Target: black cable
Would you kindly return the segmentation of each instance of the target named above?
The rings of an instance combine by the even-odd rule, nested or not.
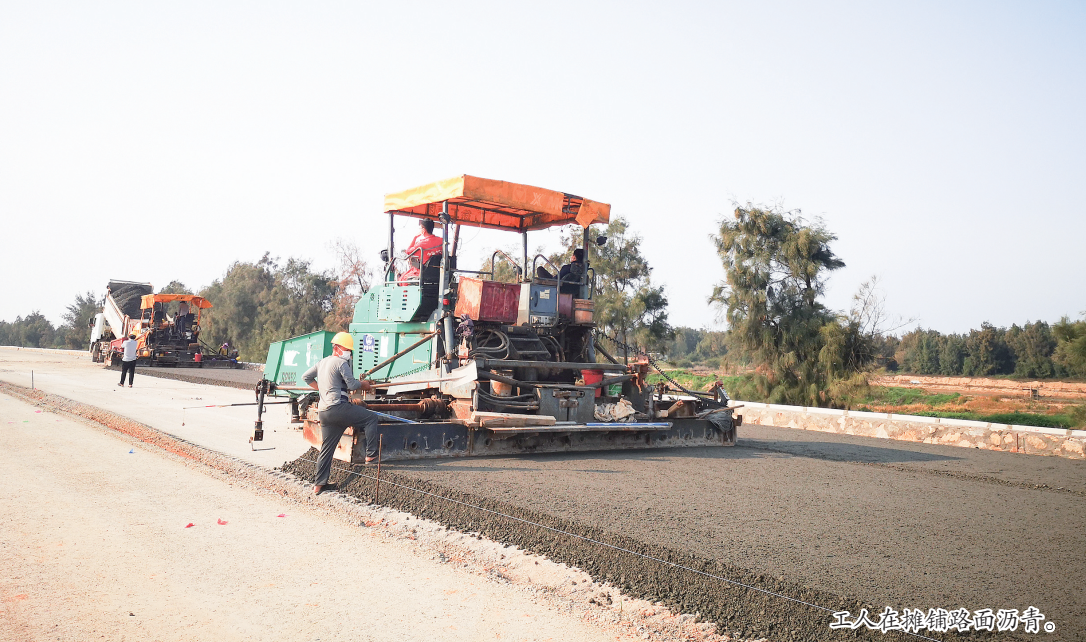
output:
[[[555,351],[553,354],[558,362],[565,362],[566,360],[564,350],[563,350],[559,341],[555,337],[547,335],[539,335],[540,339],[548,340],[554,345]]]
[[[493,359],[508,359],[510,343],[508,336],[503,332],[491,329],[482,329],[475,335],[475,346],[469,354],[469,358],[473,358],[477,355]],[[498,343],[496,346],[491,343],[491,337],[497,337]]]

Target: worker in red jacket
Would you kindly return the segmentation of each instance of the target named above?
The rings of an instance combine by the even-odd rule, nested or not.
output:
[[[409,266],[399,278],[399,284],[403,285],[418,280],[421,272],[421,268],[433,255],[442,253],[443,239],[433,234],[434,222],[428,219],[421,219],[420,224],[420,233],[416,235],[404,253],[408,261]]]

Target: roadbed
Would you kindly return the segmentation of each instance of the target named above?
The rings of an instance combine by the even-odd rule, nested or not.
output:
[[[382,466],[381,504],[502,545],[509,544],[585,571],[595,585],[611,587],[591,600],[639,599],[717,626],[716,635],[779,640],[886,638],[878,632],[830,633],[831,611],[894,608],[1039,609],[1057,628],[1046,640],[1081,640],[1086,629],[1086,600],[1078,586],[1086,568],[1081,552],[1086,549],[1086,466],[1085,462],[809,432],[762,426],[742,427],[737,447],[399,462]],[[277,451],[248,453],[236,445],[253,425],[247,414],[223,412],[190,437],[195,442],[229,436],[220,449],[235,448],[235,457],[265,466],[274,458],[292,478],[305,479],[312,474],[313,451],[274,421],[286,422],[286,415],[268,420]],[[175,409],[164,414],[162,403],[131,409],[132,397],[109,397],[97,383],[80,389],[65,378],[73,367],[59,364],[43,378],[47,385],[112,407],[120,414],[135,414],[177,431]],[[373,467],[350,469],[338,461],[335,473],[347,492],[336,494],[365,506],[375,492]],[[159,380],[136,379],[166,395],[252,397],[252,393]],[[29,362],[13,369],[0,362],[0,380],[23,381]],[[1032,639],[1028,636],[1000,633],[998,639]],[[951,633],[929,636],[938,639],[956,639]]]

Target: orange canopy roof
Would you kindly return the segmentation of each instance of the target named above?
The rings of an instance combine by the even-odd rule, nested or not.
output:
[[[443,202],[448,201],[448,210],[452,222],[469,226],[502,229],[522,232],[575,223],[584,227],[597,223],[609,223],[610,205],[589,200],[578,196],[531,186],[463,175],[385,196],[385,212],[438,220]]]
[[[141,309],[149,309],[156,303],[162,303],[174,301],[188,301],[190,304],[202,309],[207,309],[213,307],[211,303],[204,298],[196,295],[172,294],[149,294],[141,297]]]

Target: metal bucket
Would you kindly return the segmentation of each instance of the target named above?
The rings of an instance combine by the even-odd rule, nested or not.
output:
[[[594,302],[589,299],[573,299],[573,319],[575,324],[589,324],[593,322],[594,312]]]
[[[603,381],[605,371],[592,369],[593,370],[581,370],[585,385],[590,385],[597,384]],[[602,387],[597,387],[595,391],[595,397],[600,397],[602,392]]]

